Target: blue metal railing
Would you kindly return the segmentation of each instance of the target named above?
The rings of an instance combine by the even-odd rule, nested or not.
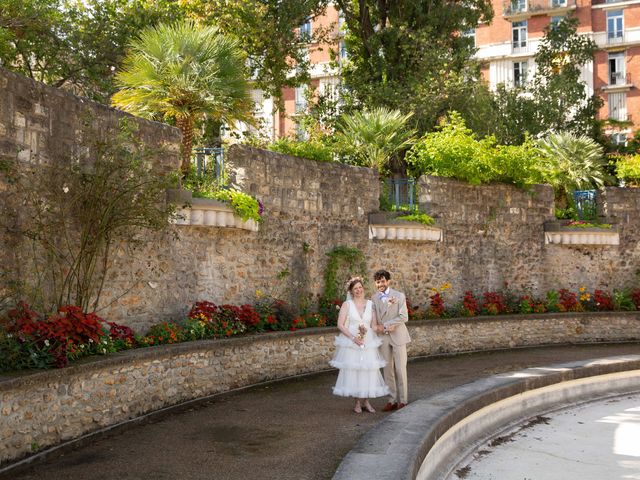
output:
[[[388,199],[393,206],[395,210],[414,210],[417,204],[415,197],[415,179],[411,178],[404,178],[402,179],[387,179],[386,182],[389,189],[389,195]]]
[[[193,162],[198,176],[210,176],[214,177],[218,185],[223,184],[224,160],[224,148],[216,148],[200,147],[193,150]]]
[[[573,198],[577,215],[580,220],[591,220],[597,218],[597,205],[596,200],[597,194],[597,190],[582,190],[573,192]]]

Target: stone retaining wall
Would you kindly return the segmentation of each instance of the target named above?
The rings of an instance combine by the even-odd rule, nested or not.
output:
[[[128,351],[102,358],[94,358],[65,369],[35,373],[20,377],[0,379],[0,464],[5,464],[33,452],[170,405],[256,383],[325,370],[332,355],[335,329],[326,328],[267,334],[212,341],[204,341]],[[409,326],[413,341],[408,352],[412,357],[552,344],[640,341],[640,313],[588,313],[574,314],[459,319],[412,322]]]
[[[231,228],[191,225],[175,226],[169,236],[141,236],[139,244],[114,248],[99,311],[106,319],[126,324],[141,333],[157,322],[180,320],[195,301],[206,300],[237,305],[254,301],[257,290],[288,300],[298,306],[313,306],[323,291],[327,253],[339,245],[357,247],[365,253],[369,273],[383,267],[391,270],[395,287],[405,291],[412,304],[428,304],[431,289],[449,282],[453,287],[444,294],[447,305],[460,301],[466,289],[479,293],[505,288],[538,296],[552,289],[586,287],[590,292],[597,288],[610,290],[635,285],[640,257],[640,189],[606,187],[601,194],[600,211],[618,222],[620,245],[544,245],[544,222],[554,218],[553,192],[550,186],[534,186],[529,192],[509,185],[471,185],[446,178],[423,177],[418,181],[419,203],[424,210],[436,218],[443,233],[442,241],[369,240],[368,214],[379,210],[380,183],[376,170],[333,163],[321,163],[244,146],[232,146],[226,153],[226,164],[231,181],[264,202],[264,221],[257,232]],[[125,114],[0,69],[0,157],[38,162],[73,151],[78,145],[78,133],[87,111],[100,122],[111,123]],[[166,125],[139,120],[141,135],[152,146],[167,146],[168,155],[158,160],[165,168],[178,167],[179,131]],[[0,233],[0,294],[5,290],[3,271],[18,271],[16,252],[20,251],[19,240]],[[0,201],[6,201],[0,184]]]

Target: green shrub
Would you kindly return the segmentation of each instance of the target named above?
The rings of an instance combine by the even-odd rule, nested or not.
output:
[[[269,150],[285,154],[323,162],[330,162],[334,161],[334,151],[329,145],[318,139],[311,139],[307,141],[296,141],[289,138],[283,137],[268,146]]]
[[[257,223],[262,221],[262,206],[260,202],[251,196],[243,192],[233,189],[225,189],[213,192],[208,198],[212,198],[229,204],[233,209],[236,214],[244,220],[254,219]]]
[[[533,142],[528,140],[520,146],[509,146],[497,145],[494,136],[477,139],[458,113],[452,112],[448,123],[442,125],[439,131],[427,133],[407,154],[406,159],[414,176],[426,174],[453,178],[475,184],[494,182],[509,183],[522,186],[539,182],[541,177],[536,167],[539,156]]]
[[[418,212],[397,217],[395,219],[409,221],[419,223],[426,225],[432,225],[436,222],[432,217],[425,213]]]
[[[616,174],[619,179],[624,180],[628,184],[634,186],[640,186],[640,153],[633,156],[626,156],[620,157],[616,163]]]

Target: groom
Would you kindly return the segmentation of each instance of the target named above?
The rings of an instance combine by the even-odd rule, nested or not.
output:
[[[407,351],[406,346],[411,340],[405,324],[408,320],[408,313],[405,295],[398,291],[390,288],[391,274],[385,270],[379,270],[373,275],[378,292],[373,295],[372,299],[378,323],[377,332],[381,334],[382,345],[379,349],[386,363],[383,371],[385,383],[389,386],[391,396],[389,402],[383,407],[383,411],[389,411],[402,408],[408,403],[407,370]]]

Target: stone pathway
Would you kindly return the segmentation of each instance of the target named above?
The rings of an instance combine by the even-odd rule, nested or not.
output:
[[[351,400],[333,397],[330,391],[336,377],[336,372],[327,372],[224,394],[153,420],[146,424],[103,435],[77,450],[56,456],[20,472],[13,472],[3,477],[15,480],[138,480],[202,480],[206,479],[227,480],[305,480],[330,479],[343,457],[369,428],[389,414],[383,413],[357,415],[351,411]],[[413,360],[409,364],[410,400],[430,395],[482,377],[523,368],[600,357],[640,353],[640,344],[571,346],[515,350]],[[383,398],[372,402],[378,409],[386,402]]]

